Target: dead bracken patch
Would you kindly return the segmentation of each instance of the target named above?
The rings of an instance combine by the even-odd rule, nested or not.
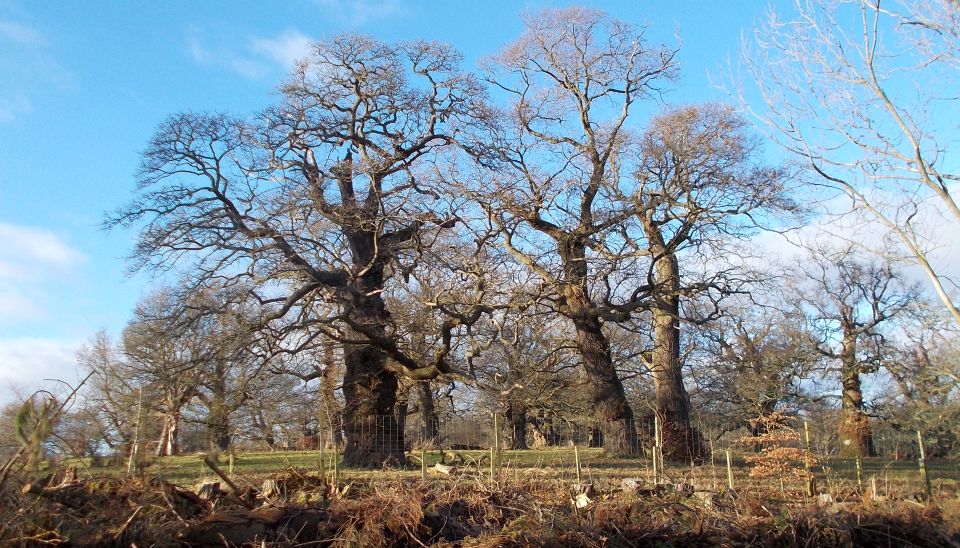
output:
[[[960,504],[952,500],[924,505],[910,501],[818,503],[729,492],[702,491],[694,485],[640,486],[627,482],[573,485],[554,479],[507,476],[496,482],[477,476],[423,480],[397,477],[369,478],[335,485],[319,475],[293,470],[267,478],[259,488],[243,487],[243,493],[203,484],[204,496],[157,478],[141,479],[94,478],[82,479],[60,473],[33,481],[9,482],[0,495],[0,544],[7,546],[258,546],[639,546],[652,545],[749,546],[822,546],[885,545],[956,546],[960,541]]]

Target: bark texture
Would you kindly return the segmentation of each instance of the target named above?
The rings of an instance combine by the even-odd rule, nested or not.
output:
[[[602,324],[597,314],[597,308],[589,299],[587,289],[588,273],[585,242],[578,238],[561,238],[557,243],[564,270],[564,278],[568,283],[562,286],[564,301],[561,311],[572,320],[576,333],[576,345],[581,358],[584,371],[589,381],[588,385],[597,420],[601,424],[604,452],[609,456],[628,456],[636,454],[639,446],[633,412],[626,398],[625,390],[613,363],[609,341],[602,329]]]
[[[859,457],[875,456],[873,440],[869,419],[864,410],[860,373],[860,364],[857,358],[857,339],[855,335],[847,334],[844,338],[841,349],[842,405],[842,413],[838,430],[840,441],[840,455],[846,457]]]

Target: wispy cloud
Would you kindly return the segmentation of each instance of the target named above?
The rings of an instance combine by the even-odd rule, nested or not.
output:
[[[3,74],[0,74],[0,124],[7,124],[33,112],[36,97],[51,90],[61,91],[69,87],[74,78],[72,73],[55,60],[51,54],[51,42],[47,36],[38,29],[23,23],[9,19],[0,18],[0,64],[3,68]]]
[[[78,379],[78,371],[76,363],[76,353],[85,341],[74,339],[26,338],[0,339],[0,405],[13,401],[19,396],[25,397],[40,387],[55,388],[44,380],[50,379],[60,380],[75,385]]]
[[[324,15],[347,28],[357,28],[374,21],[396,16],[402,13],[401,6],[399,0],[315,0],[316,4],[324,10]]]
[[[311,38],[296,30],[288,30],[271,37],[252,37],[247,39],[240,48],[208,38],[201,40],[199,31],[195,29],[188,33],[186,48],[191,58],[201,66],[224,68],[236,73],[247,79],[258,79],[274,75],[277,70],[289,71],[296,61],[306,56],[309,52]]]
[[[36,29],[27,25],[15,21],[4,19],[0,19],[0,40],[26,45],[46,45],[48,40]]]
[[[84,255],[71,247],[51,231],[43,229],[0,222],[0,239],[4,244],[0,249],[0,265],[10,262],[14,262],[46,266],[64,267],[77,264],[85,260]]]
[[[25,114],[29,114],[33,110],[32,103],[29,98],[21,93],[11,90],[11,95],[0,97],[0,123],[6,123],[11,122],[18,117]]]
[[[281,67],[290,68],[299,60],[309,55],[312,39],[296,30],[288,30],[273,38],[254,38],[250,40],[249,47],[255,53],[266,57],[272,60]]]
[[[3,244],[0,248],[0,325],[11,325],[42,319],[46,316],[44,303],[50,301],[52,292],[50,284],[56,284],[61,277],[72,275],[77,267],[87,261],[84,254],[73,248],[52,232],[43,229],[0,222],[0,240]]]

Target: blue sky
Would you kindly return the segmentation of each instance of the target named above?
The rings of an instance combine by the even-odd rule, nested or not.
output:
[[[464,53],[467,68],[520,35],[520,12],[567,4],[559,2],[351,0],[293,0],[289,2],[131,2],[127,1],[39,2],[0,0],[0,405],[11,397],[14,389],[30,392],[43,377],[75,380],[74,352],[101,327],[117,335],[139,297],[152,283],[147,275],[126,276],[123,256],[130,250],[133,234],[124,232],[103,233],[98,227],[104,213],[131,199],[138,154],[159,122],[172,112],[218,110],[246,113],[265,107],[293,60],[304,53],[308,41],[340,32],[361,32],[386,40],[425,38],[451,43]],[[736,57],[739,39],[763,13],[769,3],[747,0],[671,2],[636,0],[617,2],[579,2],[629,21],[648,23],[650,40],[675,43],[675,30],[682,38],[682,78],[669,102],[687,102],[723,98],[723,93],[713,88],[706,74]]]

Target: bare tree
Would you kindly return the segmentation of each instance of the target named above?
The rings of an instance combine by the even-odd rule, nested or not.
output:
[[[888,426],[911,444],[917,430],[923,431],[930,456],[947,456],[960,442],[960,346],[956,327],[951,320],[930,310],[926,303],[920,303],[917,311],[909,316],[895,336],[886,339],[882,366],[892,380],[892,389],[886,393],[880,413],[884,420],[884,426]]]
[[[195,395],[196,399],[206,409],[201,420],[207,431],[208,443],[211,450],[222,451],[229,448],[233,433],[231,426],[231,418],[245,403],[250,396],[249,385],[266,370],[269,361],[263,357],[263,349],[257,344],[256,313],[228,293],[211,287],[189,297],[189,301],[183,304],[179,321],[182,333],[197,341],[197,351],[196,366],[202,369]]]
[[[133,384],[136,380],[128,375],[122,347],[113,342],[105,331],[99,331],[78,351],[77,360],[81,369],[92,374],[84,395],[84,405],[88,419],[98,427],[101,438],[110,450],[121,456],[128,455],[132,447],[137,427],[137,387]]]
[[[631,237],[637,253],[650,258],[645,274],[654,334],[653,347],[648,365],[653,376],[658,413],[663,424],[664,456],[686,460],[704,446],[690,424],[689,398],[683,384],[681,353],[681,323],[685,318],[681,303],[699,301],[697,316],[685,319],[703,322],[720,315],[719,300],[743,290],[752,277],[741,260],[749,254],[740,243],[758,231],[762,219],[793,212],[797,207],[788,197],[789,172],[768,166],[760,160],[760,142],[747,130],[747,123],[728,106],[709,104],[676,108],[654,118],[638,145],[636,175],[638,185],[630,197],[636,208],[640,233]]]
[[[195,398],[205,373],[205,365],[210,356],[210,344],[216,343],[206,339],[207,332],[186,330],[182,321],[183,308],[170,290],[159,290],[141,300],[134,312],[134,319],[125,327],[123,335],[124,375],[134,387],[143,389],[145,396],[144,406],[160,418],[160,432],[156,448],[156,456],[179,455],[180,430],[184,408]]]
[[[925,272],[941,302],[960,325],[955,285],[936,250],[948,242],[941,235],[960,230],[960,206],[954,197],[959,174],[953,159],[957,136],[956,113],[958,98],[955,91],[960,71],[960,4],[953,0],[795,0],[793,13],[785,18],[773,12],[756,34],[756,48],[745,48],[746,63],[761,92],[763,108],[755,109],[772,139],[806,162],[816,178],[813,184],[848,198],[847,219],[856,222],[879,222]],[[864,241],[863,231],[851,230],[840,236],[871,248],[877,243]]]
[[[179,114],[162,125],[142,158],[140,197],[108,219],[108,224],[142,225],[136,267],[168,268],[178,261],[188,261],[198,286],[214,278],[228,285],[247,284],[263,305],[262,321],[284,336],[307,328],[295,337],[298,342],[325,333],[342,341],[345,365],[343,385],[347,463],[374,466],[402,458],[402,444],[391,438],[398,431],[386,417],[393,415],[398,373],[426,378],[455,373],[445,349],[438,349],[431,363],[421,363],[407,355],[390,334],[390,317],[383,296],[387,280],[405,267],[400,262],[430,244],[434,232],[454,226],[455,216],[430,186],[429,163],[481,109],[482,91],[470,76],[459,71],[460,54],[437,43],[419,42],[390,45],[362,36],[339,36],[318,44],[281,89],[283,103],[249,122],[220,115]],[[472,317],[464,315],[443,326],[450,331]]]
[[[606,248],[601,240],[628,215],[628,205],[614,201],[615,189],[629,178],[620,165],[628,131],[625,126],[636,102],[656,96],[675,74],[674,50],[648,46],[643,31],[585,8],[571,8],[526,15],[524,34],[493,60],[488,80],[513,101],[499,126],[488,139],[481,158],[497,167],[474,185],[474,194],[500,232],[502,243],[520,264],[538,275],[547,291],[554,295],[553,307],[574,325],[578,348],[598,419],[604,426],[604,449],[611,455],[632,455],[638,447],[633,415],[611,358],[609,343],[601,325],[606,320],[616,320],[637,308],[646,296],[643,288],[603,293],[606,276],[636,259]]]
[[[699,349],[708,363],[698,384],[702,387],[700,398],[709,402],[711,407],[732,425],[754,425],[748,421],[784,408],[799,407],[808,396],[803,387],[803,381],[810,379],[822,359],[814,344],[814,339],[806,329],[805,318],[795,310],[766,303],[756,303],[749,299],[742,299],[724,307],[724,313],[720,318],[703,326],[698,337]]]
[[[570,337],[569,326],[546,307],[531,304],[503,310],[478,327],[483,330],[484,350],[477,359],[478,386],[484,391],[483,398],[494,411],[502,416],[509,433],[510,449],[528,449],[529,425],[536,425],[536,417],[561,416],[574,416],[579,418],[587,415],[587,397],[581,390],[584,385],[575,342]],[[518,304],[526,299],[519,288],[515,288]],[[598,447],[601,441],[599,434],[594,441]],[[550,436],[539,436],[545,441]]]
[[[876,371],[882,362],[883,338],[882,327],[907,309],[919,296],[918,289],[905,281],[889,262],[867,261],[850,248],[838,251],[822,250],[810,253],[810,258],[803,266],[804,279],[800,283],[800,305],[805,308],[812,329],[818,338],[818,351],[826,357],[838,363],[842,389],[841,402],[842,414],[839,427],[841,454],[866,456],[875,454],[870,424],[863,398],[862,374]]]

